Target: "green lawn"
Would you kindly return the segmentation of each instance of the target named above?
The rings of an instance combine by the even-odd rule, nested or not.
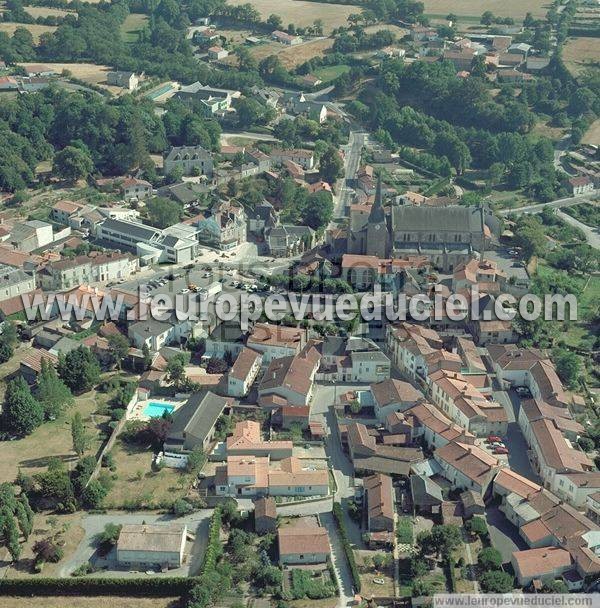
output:
[[[324,82],[328,82],[335,79],[341,75],[350,71],[351,67],[345,64],[339,64],[341,65],[326,66],[318,69],[312,72],[316,76]]]
[[[138,32],[142,30],[146,25],[148,21],[148,16],[143,14],[130,13],[120,27],[124,42],[136,42],[138,38]]]
[[[414,540],[412,519],[408,516],[401,516],[398,521],[397,532],[396,531],[398,543],[405,544],[413,544]]]

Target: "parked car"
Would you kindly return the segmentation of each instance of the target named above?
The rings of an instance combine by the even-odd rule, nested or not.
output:
[[[522,397],[529,397],[532,395],[531,394],[530,390],[526,387],[518,387],[515,389],[518,395]]]
[[[496,447],[493,451],[493,453],[498,455],[502,454],[506,455],[510,453],[509,452],[508,448],[504,447]]]
[[[499,436],[491,435],[489,435],[487,439],[488,442],[490,443],[497,442],[501,442],[502,440]]]

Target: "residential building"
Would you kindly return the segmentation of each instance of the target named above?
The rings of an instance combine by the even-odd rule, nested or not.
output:
[[[572,196],[577,196],[586,194],[594,192],[594,188],[595,189],[593,180],[588,176],[576,176],[568,180],[570,187]]]
[[[85,205],[65,200],[61,200],[54,204],[50,212],[50,218],[55,222],[65,225],[70,225],[71,218],[80,212],[85,208]]]
[[[11,230],[8,241],[11,246],[23,252],[30,252],[50,244],[55,240],[55,237],[52,225],[46,222],[35,220],[29,221],[15,222]],[[63,236],[67,236],[71,232],[66,232]]]
[[[403,290],[405,283],[405,277],[404,272],[408,269],[414,269],[423,273],[431,265],[425,256],[412,256],[402,259],[382,259],[375,256],[351,254],[344,254],[342,258],[342,278],[358,290],[368,290],[377,285],[384,291],[398,292]]]
[[[552,547],[543,547],[536,549],[530,549],[522,551],[516,551],[512,553],[511,562],[519,585],[525,587],[530,584],[535,580],[554,580],[564,573],[572,568],[572,559],[570,553],[562,548]]]
[[[526,441],[530,444],[532,440],[532,434],[531,423],[541,419],[546,419],[553,420],[556,426],[569,441],[575,442],[579,436],[585,434],[585,429],[580,423],[576,421],[568,408],[553,406],[538,398],[536,399],[526,399],[521,401],[521,405],[519,411],[518,422]]]
[[[469,382],[468,378],[457,372],[441,369],[430,374],[427,383],[430,390],[431,400],[455,422],[470,432],[478,436],[498,435],[503,436],[507,433],[508,419],[504,406],[487,397]]]
[[[171,174],[175,169],[180,170],[183,175],[189,175],[194,174],[211,178],[213,174],[213,163],[212,154],[201,146],[182,146],[180,147],[173,147],[167,152],[163,153],[163,171],[165,175]]]
[[[274,532],[277,530],[277,517],[276,504],[273,497],[260,497],[254,501],[254,512],[255,532],[261,535]]]
[[[275,257],[286,257],[295,256],[308,250],[312,247],[314,239],[314,232],[309,226],[281,225],[273,226],[268,232],[267,239],[270,254]]]
[[[587,498],[600,492],[600,472],[596,471],[587,471],[575,473],[557,473],[554,486],[554,490],[558,497],[566,501],[571,505],[581,510],[585,510],[587,502]]]
[[[132,91],[138,88],[139,84],[139,77],[134,72],[124,71],[109,71],[107,74],[107,85],[115,86]]]
[[[303,468],[301,461],[294,457],[289,457],[280,461],[279,468],[271,468],[269,456],[254,456],[228,455],[226,464],[217,466],[215,474],[215,491],[218,496],[324,496],[329,495],[329,474],[327,469]]]
[[[377,383],[371,384],[370,390],[373,397],[374,409],[374,413],[379,421],[384,422],[392,412],[408,410],[424,399],[423,394],[407,382],[389,378]]]
[[[363,479],[364,497],[364,507],[367,517],[367,529],[369,533],[386,532],[394,533],[395,512],[394,505],[394,491],[391,477],[379,473]]]
[[[319,379],[343,382],[360,382],[365,383],[376,382],[389,378],[391,365],[389,359],[371,339],[359,337],[351,337],[347,338],[335,336],[329,336],[318,346],[322,356],[321,367],[319,371]]]
[[[183,338],[187,338],[190,335],[192,324],[191,320],[179,320],[174,316],[169,320],[162,321],[155,319],[149,314],[147,319],[138,321],[130,324],[128,328],[128,336],[136,348],[143,348],[145,344],[151,352],[158,352],[162,347],[174,343],[180,343]]]
[[[42,368],[42,360],[56,367],[59,358],[55,355],[44,349],[35,348],[24,356],[19,363],[19,372],[28,384],[33,385],[37,383],[37,380]]]
[[[305,525],[299,523],[295,525],[288,525],[283,527],[278,530],[278,539],[279,559],[282,566],[290,565],[311,564],[325,564],[331,552],[327,531],[324,527],[312,525]]]
[[[306,343],[306,334],[305,330],[295,327],[290,327],[265,323],[256,323],[252,331],[247,340],[247,346],[256,351],[263,353],[263,365],[268,365],[275,359],[298,354]]]
[[[121,194],[125,200],[142,200],[151,197],[153,193],[153,189],[152,184],[142,179],[128,177],[121,180],[117,180],[117,186]]]
[[[312,343],[308,343],[298,354],[272,360],[267,369],[258,388],[258,402],[265,407],[270,407],[274,404],[296,406],[305,406],[310,403],[313,391],[313,385],[321,357],[318,351]]]
[[[240,398],[247,395],[252,385],[256,379],[260,371],[262,362],[262,355],[256,351],[249,348],[244,347],[240,352],[228,374],[227,395]]]
[[[15,267],[6,264],[0,263],[0,302],[5,301],[18,296],[32,292],[36,286],[35,276]]]
[[[271,160],[277,164],[282,164],[284,160],[290,160],[298,164],[305,170],[312,170],[315,166],[315,160],[313,151],[302,149],[274,149],[271,150]]]
[[[252,233],[260,237],[264,238],[266,233],[276,226],[278,222],[277,214],[272,204],[266,200],[257,205],[253,210],[248,212],[247,216],[248,220],[248,232]]]
[[[232,434],[226,439],[226,447],[227,455],[269,457],[270,460],[281,460],[292,456],[293,449],[293,445],[292,441],[266,441],[262,439],[260,424],[254,421],[246,420],[237,423]]]
[[[291,35],[282,31],[276,30],[271,33],[271,37],[276,41],[288,46],[292,46],[300,44],[303,42],[302,38],[298,36]]]
[[[224,414],[231,403],[230,399],[219,396],[209,391],[192,394],[185,404],[173,412],[173,422],[167,438],[164,443],[164,452],[184,452],[199,447],[207,454],[209,446],[213,440],[217,421]]]
[[[232,201],[221,201],[212,206],[208,214],[194,222],[197,229],[197,238],[200,243],[226,251],[246,242],[247,238],[247,218],[243,207]]]
[[[40,285],[43,289],[51,291],[69,289],[82,284],[99,282],[106,283],[128,278],[139,270],[139,263],[138,258],[128,253],[110,252],[105,253],[91,252],[87,255],[83,255],[72,258],[65,258],[55,262],[49,262],[38,274]]]
[[[503,388],[527,387],[534,398],[540,399],[553,406],[562,407],[568,407],[570,400],[566,393],[553,365],[544,351],[532,348],[521,348],[514,344],[490,344],[487,348],[495,370],[498,380]]]
[[[183,565],[187,530],[187,525],[168,523],[167,524],[122,524],[116,546],[116,556],[118,564],[131,570],[136,569],[144,570],[155,567],[166,568],[178,568]]]
[[[466,490],[472,490],[484,496],[494,477],[500,468],[500,462],[495,458],[477,446],[461,443],[455,441],[437,449],[434,453],[434,458],[442,468],[442,475],[451,482],[454,487]]]
[[[241,94],[239,91],[224,89],[219,89],[201,84],[200,82],[196,82],[190,85],[181,87],[174,97],[189,105],[193,105],[204,113],[205,116],[209,117],[215,114],[222,114],[226,112],[230,109],[233,99],[239,98]]]
[[[220,60],[225,58],[229,56],[229,51],[219,46],[213,46],[208,49],[207,53],[210,60]]]
[[[587,496],[586,501],[586,516],[592,521],[597,524],[600,524],[600,491],[593,494]]]

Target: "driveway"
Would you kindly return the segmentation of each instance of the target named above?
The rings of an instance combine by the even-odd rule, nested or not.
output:
[[[519,536],[517,528],[511,524],[497,506],[490,506],[486,508],[485,515],[489,531],[492,546],[500,552],[504,563],[509,562],[514,551],[529,549],[523,539]]]
[[[72,556],[65,560],[59,574],[62,577],[68,577],[72,571],[92,558],[96,552],[97,546],[94,537],[103,531],[106,524],[110,523],[119,524],[140,524],[144,522],[148,524],[174,522],[187,525],[189,533],[195,534],[195,540],[193,544],[188,541],[185,549],[189,560],[180,568],[163,573],[156,573],[155,576],[188,576],[197,574],[206,546],[210,518],[213,511],[209,509],[203,509],[185,517],[177,518],[170,515],[143,512],[135,513],[120,513],[96,515],[85,515],[82,519],[80,525],[85,529],[85,536]],[[98,572],[98,576],[138,577],[144,574],[130,572],[126,570],[111,570]]]

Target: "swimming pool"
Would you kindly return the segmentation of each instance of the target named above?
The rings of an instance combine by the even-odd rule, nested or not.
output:
[[[149,402],[147,406],[143,409],[143,414],[151,418],[155,418],[160,417],[165,413],[170,414],[174,411],[175,407],[172,405],[167,404],[158,402]]]

